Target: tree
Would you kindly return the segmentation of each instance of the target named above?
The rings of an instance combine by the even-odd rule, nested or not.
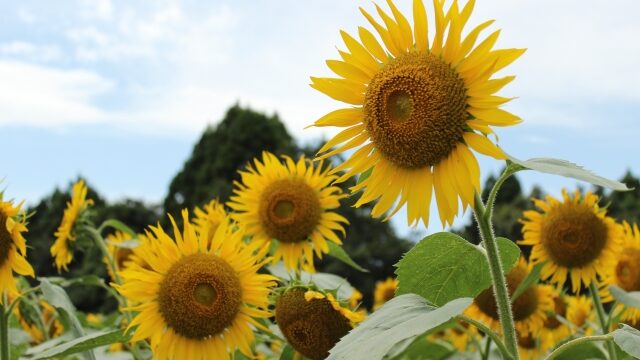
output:
[[[607,211],[608,215],[613,217],[620,221],[625,220],[632,223],[638,223],[640,226],[640,179],[635,177],[629,169],[620,180],[633,190],[624,192],[616,191],[605,192],[605,190],[601,187],[596,187],[594,192],[601,196],[600,204],[603,206],[608,206]]]
[[[196,206],[200,206],[214,198],[226,201],[232,193],[233,181],[239,179],[237,171],[264,151],[269,151],[277,155],[286,154],[293,156],[297,150],[294,142],[277,115],[267,116],[247,108],[242,108],[238,105],[234,105],[227,112],[224,118],[217,127],[207,129],[195,146],[191,155],[184,165],[182,170],[171,181],[168,194],[164,202],[165,213],[178,214],[182,208],[191,209]]]

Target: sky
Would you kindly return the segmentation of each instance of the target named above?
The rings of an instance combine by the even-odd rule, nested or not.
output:
[[[303,129],[317,118],[341,105],[309,87],[309,76],[330,76],[324,60],[338,58],[337,49],[342,49],[339,29],[355,34],[358,26],[368,26],[357,6],[375,11],[371,1],[318,0],[162,1],[63,0],[54,2],[0,0],[0,153],[0,173],[7,196],[34,203],[57,187],[65,187],[80,174],[108,199],[134,198],[157,203],[165,197],[170,180],[181,168],[204,129],[219,122],[228,107],[236,102],[270,114],[277,112],[291,133],[302,145],[336,134],[334,129]],[[503,29],[496,47],[523,47],[528,49],[523,57],[502,72],[518,77],[499,94],[518,98],[506,108],[523,118],[523,124],[498,131],[500,146],[516,158],[553,157],[574,161],[606,177],[619,179],[628,168],[640,175],[637,138],[640,131],[640,21],[640,0],[589,1],[551,1],[478,0],[469,24],[474,26],[488,19],[497,20],[490,29]],[[527,189],[537,183],[554,195],[563,187],[574,188],[578,183],[570,179],[527,172],[519,177]],[[480,156],[483,177],[498,170],[503,164]],[[404,219],[396,218],[393,223],[402,234],[408,232]],[[434,216],[428,232],[443,230]],[[411,2],[397,1],[400,10],[411,10]],[[413,234],[424,233],[425,229],[418,225]]]

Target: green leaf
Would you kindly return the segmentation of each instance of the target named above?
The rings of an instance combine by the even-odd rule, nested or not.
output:
[[[454,299],[462,297],[474,297],[491,285],[491,276],[484,249],[474,245],[454,234],[446,232],[440,232],[426,237],[413,247],[398,263],[396,272],[399,282],[398,294],[404,294],[413,293],[418,294],[436,305],[442,305]],[[516,263],[520,255],[520,249],[511,241],[504,238],[496,238],[505,272],[510,271]]]
[[[636,358],[640,358],[640,331],[632,327],[625,324],[622,324],[620,329],[615,330],[612,334],[615,342],[623,351],[632,356]]]
[[[56,308],[61,317],[68,322],[71,326],[72,331],[75,337],[81,337],[85,335],[83,327],[75,314],[76,310],[64,289],[57,285],[52,284],[45,278],[40,278],[42,293],[47,302]],[[85,354],[86,357],[90,359],[95,359],[93,352],[89,350]]]
[[[603,350],[602,345],[594,342],[587,342],[571,347],[560,354],[554,359],[561,360],[592,359],[592,360],[601,359],[607,359],[606,351]]]
[[[118,329],[112,329],[112,330],[97,332],[76,338],[70,341],[64,342],[39,353],[30,359],[46,359],[65,356],[82,352],[88,351],[97,347],[103,346],[119,342],[126,342],[129,338],[122,333],[122,330]]]
[[[414,341],[401,353],[390,358],[394,360],[442,360],[446,359],[451,355],[457,351],[451,344],[444,342],[436,342],[427,340],[425,336],[420,336]]]
[[[531,286],[538,282],[540,278],[540,273],[542,268],[546,262],[542,262],[535,265],[532,270],[527,276],[518,286],[512,295],[511,300],[512,303],[523,293]]]
[[[287,343],[283,349],[281,355],[279,359],[282,360],[293,360],[295,354],[295,350],[289,345]]]
[[[327,360],[350,359],[380,359],[392,349],[395,344],[414,338],[462,313],[471,303],[473,299],[467,298],[456,299],[439,308],[432,306],[421,296],[414,294],[405,294],[394,298],[385,304],[345,336],[330,350],[330,354]],[[355,354],[362,354],[366,357],[356,357]]]
[[[509,160],[527,169],[534,170],[544,173],[558,175],[583,181],[614,190],[621,191],[627,191],[631,190],[625,184],[602,177],[580,166],[565,160],[549,158],[534,158],[524,161],[515,158],[511,156],[507,155]]]
[[[627,292],[619,287],[614,285],[610,285],[609,290],[612,296],[619,302],[623,304],[628,307],[635,308],[640,308],[640,292],[638,291],[631,292]]]
[[[334,242],[329,241],[327,242],[329,249],[329,255],[335,258],[357,270],[363,272],[370,272],[366,269],[365,269],[356,263],[346,252],[343,248]]]
[[[129,227],[120,221],[115,219],[109,219],[105,221],[104,221],[100,227],[102,229],[108,227],[110,227],[123,232],[134,238],[137,236],[135,232]]]

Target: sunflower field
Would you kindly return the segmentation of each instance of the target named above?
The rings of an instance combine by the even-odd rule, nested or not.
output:
[[[34,246],[29,245],[42,208],[28,209],[24,201],[8,199],[6,189],[0,193],[0,360],[19,359],[227,359],[250,360],[395,359],[399,360],[492,359],[599,359],[624,360],[640,358],[640,233],[638,208],[630,211],[631,217],[616,217],[619,195],[634,191],[633,184],[606,179],[568,161],[551,158],[516,159],[499,146],[497,129],[519,125],[521,118],[502,107],[514,98],[504,96],[502,89],[516,78],[499,74],[526,52],[521,48],[495,48],[501,31],[491,29],[493,21],[468,24],[476,2],[413,1],[411,14],[403,13],[389,0],[385,6],[373,4],[373,10],[360,8],[364,20],[356,35],[341,31],[342,43],[336,59],[325,61],[335,77],[311,77],[311,87],[335,101],[335,109],[313,122],[310,126],[340,128],[336,134],[313,151],[298,151],[259,139],[269,128],[256,131],[250,158],[226,180],[199,189],[194,173],[204,165],[195,158],[172,183],[164,213],[155,218],[151,209],[136,218],[102,210],[105,203],[80,178],[64,196],[63,215],[51,220],[56,227]],[[372,239],[388,230],[379,224],[405,213],[406,225],[425,229],[458,225],[462,213],[473,214],[473,223],[462,231],[434,232],[413,244],[388,236],[368,244],[382,244],[379,253],[396,254],[392,264],[380,263],[343,244],[352,231]],[[532,171],[567,177],[594,185],[594,190],[564,189],[560,197],[539,193],[517,199],[523,205],[498,212],[510,183]],[[504,163],[503,172],[483,186],[478,155]],[[100,294],[79,308],[76,300],[88,294]],[[513,231],[502,228],[506,214],[512,218]],[[42,261],[54,265],[55,273],[40,270]],[[375,270],[392,266],[393,275]],[[234,106],[228,114],[244,114],[241,109]],[[224,136],[206,146],[221,146]],[[428,224],[435,214],[441,224]]]

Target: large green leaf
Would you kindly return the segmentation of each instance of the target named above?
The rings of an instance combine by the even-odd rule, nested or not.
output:
[[[413,293],[418,294],[436,305],[442,305],[454,299],[462,297],[474,297],[491,285],[491,276],[484,249],[474,245],[454,234],[446,232],[440,232],[426,237],[413,247],[398,263],[396,272],[399,282],[398,294],[404,294]],[[516,244],[505,238],[497,238],[500,254],[505,272],[510,271],[517,262],[521,252]]]
[[[622,328],[615,330],[612,334],[615,342],[623,351],[632,356],[636,358],[640,358],[640,331],[634,328],[624,324],[622,324]]]
[[[631,190],[624,184],[617,181],[608,179],[600,176],[580,166],[565,160],[549,158],[533,158],[525,161],[517,159],[508,155],[509,160],[527,169],[534,170],[545,173],[563,176],[587,182],[592,184],[619,191],[626,191]]]
[[[590,359],[595,360],[599,359],[603,360],[607,359],[606,352],[602,347],[602,343],[588,342],[575,346],[571,347],[560,354],[555,358],[558,360],[563,360]]]
[[[455,348],[450,344],[442,341],[438,342],[431,341],[423,336],[416,339],[400,354],[388,358],[395,360],[442,360],[446,359],[451,355],[456,352]]]
[[[366,359],[381,359],[398,343],[414,338],[462,313],[471,303],[473,299],[467,298],[456,299],[439,308],[432,306],[421,296],[413,294],[406,294],[394,298],[385,304],[359,325],[342,338],[330,352],[328,360],[347,359],[351,360]]]
[[[40,284],[43,296],[49,304],[56,308],[61,317],[68,323],[70,324],[73,333],[75,337],[81,337],[85,335],[84,329],[76,316],[76,310],[64,289],[57,285],[50,283],[48,279],[44,278],[40,278],[41,283]],[[84,353],[84,356],[89,359],[95,359],[95,356],[91,350]]]
[[[342,247],[331,241],[327,242],[329,249],[329,255],[352,267],[357,270],[363,272],[369,272],[368,270],[362,267],[355,262],[346,252]]]
[[[70,341],[64,342],[39,353],[32,357],[28,357],[31,359],[46,359],[74,354],[87,351],[98,347],[120,342],[124,342],[128,341],[128,337],[124,335],[120,329],[112,329],[112,330],[97,332],[82,336],[74,339]]]
[[[610,285],[609,290],[614,298],[619,302],[623,304],[628,307],[636,308],[640,308],[640,292],[637,291],[633,292],[628,292],[614,285]]]

